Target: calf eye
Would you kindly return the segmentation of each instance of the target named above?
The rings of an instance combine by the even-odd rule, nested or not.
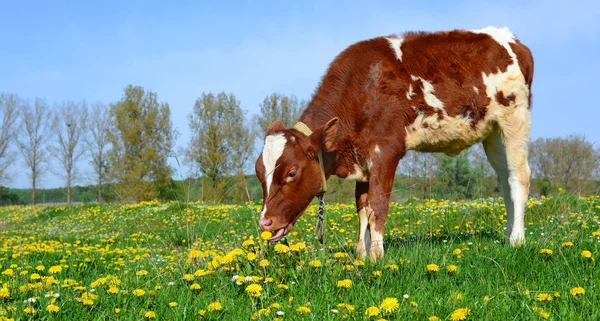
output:
[[[292,170],[288,173],[288,177],[291,178],[292,178],[296,177],[297,173],[297,171],[298,170],[294,169]]]

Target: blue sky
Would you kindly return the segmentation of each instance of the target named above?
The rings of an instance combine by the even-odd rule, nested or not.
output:
[[[599,29],[600,1],[466,1],[462,2],[400,1],[189,1],[11,1],[0,4],[0,91],[15,93],[31,101],[37,96],[46,98],[51,104],[65,100],[114,102],[120,98],[124,87],[129,84],[139,85],[158,93],[159,99],[171,105],[174,126],[181,134],[177,142],[178,147],[184,147],[189,139],[187,119],[195,100],[203,92],[225,91],[234,93],[250,116],[258,111],[258,105],[267,94],[278,92],[308,99],[331,60],[349,44],[367,38],[412,30],[480,29],[489,25],[508,26],[533,52],[535,63],[532,138],[582,133],[592,141],[600,142],[600,131],[597,124],[600,118],[597,93],[600,58]],[[14,179],[8,186],[29,187],[20,159],[13,167]],[[61,179],[49,173],[42,178],[41,187],[64,186]],[[82,171],[90,170],[86,160],[80,163]],[[185,177],[185,168],[179,168],[177,178]],[[93,183],[90,179],[83,177],[79,184]]]

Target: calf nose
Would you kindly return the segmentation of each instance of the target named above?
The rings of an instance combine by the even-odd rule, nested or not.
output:
[[[263,217],[264,218],[261,218],[259,222],[261,229],[263,229],[263,230],[272,225],[272,221],[271,219],[267,219]]]

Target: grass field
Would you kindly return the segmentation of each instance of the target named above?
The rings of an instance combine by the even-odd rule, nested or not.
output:
[[[392,203],[385,234],[385,258],[373,264],[354,256],[357,222],[354,204],[327,204],[325,246],[313,240],[317,206],[311,206],[285,240],[276,246],[266,244],[257,226],[258,203],[238,206],[151,202],[134,205],[85,205],[74,207],[0,207],[0,320],[137,320],[148,319],[171,320],[275,320],[466,320],[600,320],[600,269],[594,257],[600,257],[600,197],[583,198],[562,194],[553,197],[530,200],[526,218],[526,244],[512,248],[503,240],[505,219],[502,200],[492,198],[457,202],[414,199],[402,204]]]

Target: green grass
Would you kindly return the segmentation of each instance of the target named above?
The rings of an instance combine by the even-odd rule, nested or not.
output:
[[[258,203],[243,206],[172,203],[147,203],[135,205],[86,205],[72,208],[8,207],[0,209],[0,318],[20,320],[141,320],[151,310],[159,320],[222,320],[275,319],[277,311],[283,312],[282,320],[362,320],[383,318],[390,320],[427,320],[433,316],[448,321],[456,309],[469,308],[468,320],[538,320],[546,316],[551,320],[600,320],[600,274],[597,262],[580,254],[584,249],[600,259],[600,237],[592,233],[599,231],[600,199],[561,194],[547,199],[530,200],[526,216],[526,245],[511,248],[504,241],[505,216],[502,201],[494,198],[456,202],[412,199],[402,204],[392,203],[385,231],[385,258],[375,263],[360,260],[354,253],[358,221],[353,204],[327,204],[325,243],[322,247],[314,238],[316,206],[311,206],[284,241],[289,247],[268,245],[261,240],[257,222]],[[397,310],[370,318],[364,314],[368,307],[379,307],[384,298],[396,298],[400,304]],[[246,291],[250,284],[258,284],[263,288],[256,298]],[[206,312],[209,303],[220,302],[222,310]],[[586,293],[575,297],[569,291],[581,286]],[[51,302],[61,310],[53,314],[45,310]],[[350,288],[336,286],[340,280],[351,280]],[[538,301],[539,294],[548,294],[552,301]],[[427,264],[437,264],[438,272],[427,271]],[[350,304],[355,311],[348,312],[340,303]],[[453,274],[446,270],[451,264],[459,268]],[[300,314],[299,307],[309,307],[310,313]],[[144,289],[145,295],[134,296],[135,289]],[[261,280],[240,282],[250,275]],[[321,261],[322,267],[312,267],[310,261]],[[28,306],[37,310],[32,315],[24,311]],[[553,250],[551,255],[539,253],[543,249]],[[117,295],[109,292],[111,285],[118,289]],[[268,266],[262,268],[260,260],[268,260]],[[255,244],[242,246],[244,242],[252,239]],[[574,246],[564,247],[563,242],[572,242]],[[36,303],[23,303],[33,297]],[[52,266],[61,270],[51,274]],[[200,289],[191,289],[192,284],[198,284]],[[231,279],[239,275],[237,284]]]

